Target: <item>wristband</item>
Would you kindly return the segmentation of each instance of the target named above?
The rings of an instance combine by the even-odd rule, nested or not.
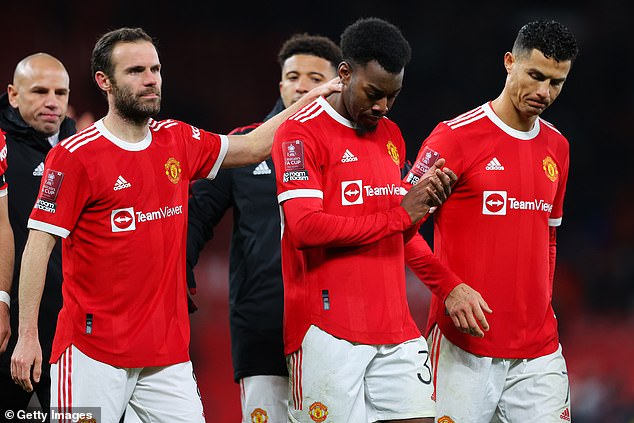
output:
[[[10,309],[10,295],[8,292],[0,290],[0,302],[5,302]]]

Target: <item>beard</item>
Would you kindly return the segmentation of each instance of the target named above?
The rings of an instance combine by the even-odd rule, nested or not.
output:
[[[118,86],[113,80],[112,92],[114,99],[114,104],[117,111],[124,119],[137,124],[142,124],[149,118],[159,113],[161,96],[160,89],[156,88],[150,88],[138,94],[133,93],[129,88]],[[148,102],[139,101],[139,96],[148,94],[158,94],[158,99]]]

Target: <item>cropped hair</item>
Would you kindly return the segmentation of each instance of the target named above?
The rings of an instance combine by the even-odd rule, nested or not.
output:
[[[155,41],[141,28],[132,28],[124,27],[106,33],[99,38],[93,50],[91,58],[91,70],[93,77],[98,70],[102,72],[109,77],[112,78],[114,74],[114,65],[112,61],[112,53],[116,44],[121,42],[128,43],[132,43],[142,41],[147,41],[156,46]]]
[[[579,52],[576,40],[574,36],[566,26],[554,20],[538,20],[525,24],[519,31],[513,46],[512,54],[517,55],[528,53],[533,49],[538,49],[545,57],[553,59],[558,62],[565,61],[569,61],[574,62]]]
[[[408,42],[396,26],[380,18],[371,17],[359,19],[345,29],[341,36],[340,43],[344,60],[364,66],[375,59],[386,71],[396,74],[400,72],[411,59],[411,49]]]
[[[290,57],[299,54],[313,55],[329,61],[333,68],[337,68],[342,59],[342,55],[339,46],[330,39],[320,35],[314,35],[306,33],[298,33],[293,35],[284,42],[278,54],[278,62],[281,68],[284,66],[284,62]]]

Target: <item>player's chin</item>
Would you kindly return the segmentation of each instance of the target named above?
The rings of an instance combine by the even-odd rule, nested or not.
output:
[[[358,121],[357,124],[360,133],[365,133],[374,131],[377,127],[380,119],[370,118],[365,118],[363,119]]]

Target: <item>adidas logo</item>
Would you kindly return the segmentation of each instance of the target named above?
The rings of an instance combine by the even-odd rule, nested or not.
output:
[[[114,185],[114,191],[116,191],[131,187],[131,184],[129,183],[120,175]]]
[[[485,169],[488,170],[504,170],[504,167],[495,156],[486,166]]]
[[[260,175],[271,174],[272,172],[265,161],[262,161],[253,171],[253,175]]]
[[[343,155],[341,161],[343,163],[355,162],[358,161],[358,158],[347,149],[346,150]]]
[[[561,420],[570,421],[571,421],[571,418],[570,413],[568,408],[566,408],[559,416]]]
[[[43,174],[44,167],[44,163],[42,161],[33,171],[33,176],[41,177]]]

